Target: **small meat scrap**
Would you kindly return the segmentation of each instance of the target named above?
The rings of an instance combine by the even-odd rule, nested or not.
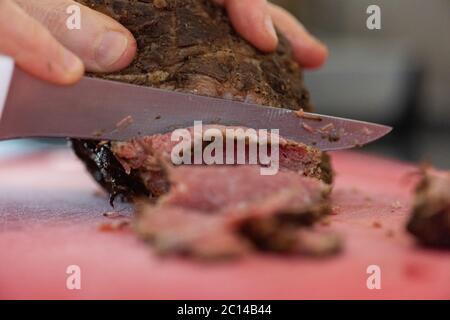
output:
[[[362,130],[363,134],[367,135],[365,136],[369,136],[373,133],[372,132],[369,128],[365,127],[364,126]]]
[[[123,130],[133,123],[134,121],[133,117],[130,114],[129,116],[125,117],[118,122],[117,122],[116,126],[117,130]]]
[[[333,123],[329,123],[325,125],[318,130],[322,133],[327,133],[334,129],[335,127]]]
[[[317,257],[326,257],[339,252],[342,250],[342,242],[340,237],[337,233],[333,232],[319,232],[309,229],[299,229],[297,236],[297,241],[296,252],[300,253],[304,255],[312,256]]]
[[[121,213],[116,211],[107,211],[109,212],[105,212],[104,211],[103,216],[107,218],[113,219],[121,217],[123,217]]]
[[[309,125],[305,123],[303,123],[301,124],[303,129],[309,133],[313,133],[311,134],[315,133],[315,129]]]
[[[414,205],[412,210],[411,217],[407,225],[407,230],[417,238],[423,245],[450,249],[450,173],[435,172],[430,169],[426,169],[423,174],[423,177],[416,190]]]
[[[326,139],[330,142],[338,142],[341,138],[344,133],[345,133],[342,129],[338,130],[336,128],[331,122],[330,124],[326,125],[321,128],[318,129],[318,132],[322,134],[321,135],[322,139]]]
[[[96,137],[100,137],[105,134],[106,130],[104,129],[98,129],[100,130],[96,130],[91,134]]]
[[[394,210],[401,209],[402,207],[402,206],[401,202],[397,200],[398,201],[396,201],[391,204],[391,209]]]
[[[341,137],[338,132],[333,131],[335,132],[330,132],[327,137],[330,142],[338,142],[341,138]]]
[[[99,227],[99,231],[104,232],[112,232],[121,231],[129,227],[130,225],[130,221],[128,220],[119,220],[114,222],[102,223]]]
[[[327,219],[323,219],[320,221],[320,225],[325,226],[330,226],[331,224],[331,220],[326,218]]]
[[[386,236],[386,237],[391,238],[392,238],[396,235],[395,234],[394,230],[390,229],[388,231],[387,229]]]
[[[375,220],[372,224],[372,227],[377,229],[382,228],[382,224],[380,222],[376,221]]]
[[[332,206],[330,213],[330,215],[339,215],[337,214],[341,213],[342,209],[340,206]]]
[[[304,108],[302,108],[298,110],[293,112],[294,114],[295,115],[300,118],[303,118],[305,114],[304,110],[302,109]]]
[[[302,108],[297,111],[292,112],[297,116],[297,117],[305,119],[317,121],[321,121],[323,120],[320,116],[308,113],[305,113],[303,109]]]

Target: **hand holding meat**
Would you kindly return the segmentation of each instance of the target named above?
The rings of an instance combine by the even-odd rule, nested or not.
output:
[[[12,56],[19,67],[39,78],[58,84],[70,84],[76,82],[84,74],[84,70],[95,72],[113,72],[124,68],[131,63],[136,53],[136,41],[127,29],[110,17],[70,0],[0,0],[0,53]],[[263,0],[213,0],[225,7],[229,14],[232,24],[239,33],[261,51],[268,52],[275,50],[278,40],[274,25],[288,38],[292,45],[294,55],[300,64],[306,67],[318,67],[326,60],[327,48],[308,33],[295,18],[282,9]],[[69,16],[67,8],[76,3],[80,8],[81,30],[73,30],[66,27],[66,22]],[[163,4],[165,0],[157,1]]]

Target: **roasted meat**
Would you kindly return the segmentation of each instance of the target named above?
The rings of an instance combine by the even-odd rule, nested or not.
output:
[[[324,256],[338,252],[341,244],[339,237],[332,232],[317,232],[312,227],[314,223],[328,213],[329,207],[328,195],[330,187],[317,179],[304,177],[300,174],[289,171],[280,171],[274,176],[260,175],[257,166],[246,165],[236,167],[226,166],[192,166],[170,167],[168,174],[171,185],[170,191],[160,199],[156,205],[147,203],[138,205],[136,228],[139,235],[153,244],[157,251],[163,254],[177,253],[204,259],[220,259],[240,256],[253,250],[258,250],[289,254],[303,254],[315,256]]]
[[[279,137],[279,172],[271,176],[261,176],[260,171],[264,163],[237,165],[174,165],[170,157],[175,143],[170,140],[171,132],[119,142],[72,140],[74,150],[97,181],[110,193],[112,202],[117,194],[131,200],[142,199],[137,206],[136,230],[141,237],[151,242],[160,253],[179,253],[204,258],[220,258],[240,255],[255,250],[262,250],[296,254],[327,255],[338,251],[341,244],[335,235],[315,232],[313,223],[327,213],[329,206],[328,201],[332,172],[328,156],[319,150]],[[298,110],[311,111],[308,92],[303,85],[301,69],[293,59],[290,46],[282,34],[276,53],[265,54],[257,50],[234,31],[224,10],[209,0],[149,0],[145,1],[109,0],[82,0],[81,2],[116,19],[133,33],[137,41],[138,55],[130,66],[118,73],[94,75],[105,79],[178,91]],[[227,138],[224,126],[212,125],[208,127],[221,130],[223,138]],[[252,142],[246,140],[245,158]]]
[[[263,54],[239,36],[233,29],[224,10],[216,5],[210,0],[145,0],[82,0],[81,2],[116,19],[130,30],[137,40],[138,56],[130,66],[121,72],[101,76],[107,79],[197,94],[251,102],[285,108],[311,110],[308,91],[304,88],[299,65],[291,58],[291,50],[286,40],[281,36],[280,46],[274,54]]]
[[[103,0],[84,0],[79,1],[118,20],[132,32],[137,40],[138,55],[131,65],[123,71],[114,74],[92,75],[97,77],[172,90],[258,103],[297,110],[311,111],[308,92],[303,85],[301,69],[293,59],[291,49],[285,38],[281,35],[277,51],[271,54],[262,54],[234,31],[224,10],[209,0],[175,0],[153,1]],[[148,189],[139,181],[135,179],[137,173],[133,170],[128,173],[121,167],[114,154],[115,145],[96,141],[73,141],[73,146],[77,154],[86,164],[89,171],[100,184],[111,193],[112,199],[117,195],[124,195],[128,198],[138,195],[159,196],[161,191],[156,191],[152,188]],[[331,182],[332,176],[331,167],[327,156],[311,148],[304,148],[314,160],[308,167],[317,167],[313,175],[321,178],[327,182]]]
[[[430,246],[450,249],[450,173],[438,173],[430,170],[426,170],[422,179],[417,188],[414,206],[412,214],[407,226],[408,231],[414,235],[422,244]]]
[[[99,143],[87,141],[74,141],[73,146],[75,151],[80,158],[85,160],[87,167],[97,180],[101,184],[111,193],[112,201],[117,194],[127,195],[129,199],[138,196],[147,196],[156,198],[166,193],[170,189],[166,171],[167,167],[171,165],[171,152],[177,142],[171,141],[171,133],[147,137],[139,138],[124,142]],[[299,173],[305,176],[314,177],[331,184],[332,177],[328,165],[328,156],[318,150],[293,141],[286,140],[281,137],[278,142],[280,170],[288,170]],[[226,139],[226,129],[230,127],[216,125],[214,126],[204,126],[204,131],[212,127],[221,131],[225,142]],[[248,148],[252,142],[244,141],[246,148],[244,152],[248,155]],[[226,143],[222,154],[226,157]],[[193,129],[189,128],[191,135],[193,136]],[[201,148],[206,148],[207,144],[203,144]]]

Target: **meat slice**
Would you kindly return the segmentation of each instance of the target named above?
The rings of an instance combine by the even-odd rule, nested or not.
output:
[[[131,199],[136,196],[143,196],[158,197],[167,192],[169,187],[165,170],[171,163],[171,152],[178,141],[171,141],[171,133],[134,139],[126,142],[116,142],[72,141],[73,147],[78,156],[85,161],[88,169],[100,184],[104,186],[110,193],[113,200],[116,195],[122,194]],[[279,166],[282,171],[288,170],[319,179],[327,183],[332,183],[332,173],[328,155],[306,145],[278,137],[279,161]],[[213,128],[220,130],[224,141],[227,141],[227,129],[236,129],[236,127],[210,125],[202,127],[204,131]],[[251,144],[258,144],[254,141],[248,141],[246,136],[232,136],[235,142],[244,141],[246,146],[244,158],[248,160],[248,152]],[[189,128],[193,143],[197,143],[193,136],[193,129]],[[226,143],[224,143],[224,157],[226,157]],[[270,134],[269,136],[269,149],[270,153]],[[235,150],[236,157],[239,150]],[[202,145],[204,149],[207,144]]]
[[[111,150],[128,174],[133,174],[154,196],[159,198],[155,204],[139,204],[135,230],[145,239],[151,242],[158,252],[164,254],[182,254],[204,259],[220,259],[240,256],[255,249],[290,254],[304,254],[322,256],[337,252],[340,247],[339,238],[333,233],[322,234],[308,229],[329,210],[328,195],[332,187],[319,180],[323,173],[317,164],[321,162],[322,154],[318,151],[301,144],[270,135],[267,140],[271,142],[278,141],[279,153],[279,171],[274,175],[262,175],[260,171],[262,164],[228,165],[174,165],[171,160],[171,152],[177,142],[171,141],[171,133],[136,139],[128,142],[116,142],[111,144]],[[243,138],[245,159],[249,158],[248,153],[259,139],[251,140],[242,135],[234,139],[233,142]],[[230,127],[218,126],[204,126],[204,132],[211,128],[219,130],[224,141],[231,141],[227,137]],[[195,141],[193,128],[188,128],[193,142],[185,147],[192,150],[196,142],[201,144],[202,149],[207,147],[203,141]],[[223,144],[223,158],[227,155],[227,145]]]
[[[305,177],[299,174],[286,171],[279,172],[274,176],[260,176],[258,166],[244,166],[185,166],[171,168],[168,174],[171,185],[170,192],[161,198],[156,205],[146,203],[138,205],[136,227],[138,234],[152,243],[158,252],[165,254],[181,253],[197,258],[212,259],[236,257],[255,250],[269,251],[287,254],[304,254],[318,256],[324,256],[338,252],[341,244],[339,238],[333,233],[319,233],[312,228],[313,223],[328,213],[329,206],[328,195],[330,187],[317,179]]]
[[[440,173],[429,170],[426,170],[422,179],[417,188],[415,202],[410,220],[407,226],[408,231],[414,235],[422,243],[429,246],[445,248],[450,249],[450,173]]]
[[[169,179],[171,183],[171,191],[159,200],[159,204],[164,205],[177,206],[205,212],[220,212],[228,216],[241,215],[240,212],[252,213],[255,217],[271,216],[273,212],[286,215],[293,222],[309,225],[327,212],[328,206],[327,196],[330,190],[330,186],[324,184],[317,179],[304,177],[291,172],[279,172],[273,176],[267,176],[261,175],[257,166],[224,166],[185,166],[169,169]]]
[[[206,214],[194,210],[190,210],[180,207],[153,207],[146,202],[138,205],[135,228],[140,237],[150,242],[157,253],[163,255],[176,254],[210,260],[227,259],[238,257],[251,252],[251,244],[234,232],[232,226],[225,221],[222,216]]]
[[[123,166],[127,174],[131,174],[136,178],[145,186],[152,196],[157,197],[168,191],[169,185],[166,175],[166,170],[168,166],[172,166],[171,154],[178,141],[171,141],[171,133],[166,134],[134,139],[128,142],[114,142],[110,144],[110,148],[115,157]],[[278,137],[277,145],[279,152],[279,167],[281,171],[289,170],[306,176],[315,177],[330,183],[332,178],[328,169],[321,164],[324,162],[324,155],[319,151],[308,146]],[[246,145],[244,150],[234,150],[234,158],[233,163],[237,163],[237,155],[243,151],[243,157],[248,163],[249,151],[253,146],[254,150],[258,150],[258,141],[248,141],[248,136],[230,135],[228,129],[233,129],[233,127],[217,126],[203,126],[203,132],[211,128],[220,130],[224,142],[223,147],[223,163],[226,163],[227,151],[227,146],[226,141],[232,140],[235,145],[241,142]],[[192,150],[195,144],[202,144],[203,151],[207,146],[203,141],[195,141],[193,128],[188,128],[192,139],[192,144],[187,147]],[[271,135],[268,139],[269,146],[269,153],[271,152],[270,147]],[[262,139],[257,133],[256,135],[257,139]]]

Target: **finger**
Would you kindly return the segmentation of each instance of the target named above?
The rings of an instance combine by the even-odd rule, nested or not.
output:
[[[278,40],[266,0],[253,0],[249,1],[237,0],[216,0],[220,5],[224,5],[232,23],[237,32],[259,49],[265,52],[270,52],[275,50],[278,44]]]
[[[296,60],[303,66],[309,68],[315,68],[321,66],[326,60],[328,56],[328,51],[327,47],[309,33],[294,16],[287,11],[276,5],[269,4],[269,10],[275,24],[280,31],[289,41],[293,48]]]
[[[84,67],[81,60],[55,40],[49,32],[38,22],[29,16],[15,3],[9,0],[0,0],[0,52],[13,57],[17,65],[27,72],[35,76],[54,83],[61,84],[69,84],[75,82],[81,77],[84,72]]]
[[[136,41],[130,32],[115,20],[105,15],[71,0],[16,0],[22,8],[48,28],[53,35],[63,44],[69,49],[78,55],[84,62],[87,70],[97,72],[112,72],[122,69],[131,63],[136,53]],[[75,29],[70,29],[66,26],[66,22],[70,15],[66,10],[74,4],[80,8],[81,27],[79,30]]]

